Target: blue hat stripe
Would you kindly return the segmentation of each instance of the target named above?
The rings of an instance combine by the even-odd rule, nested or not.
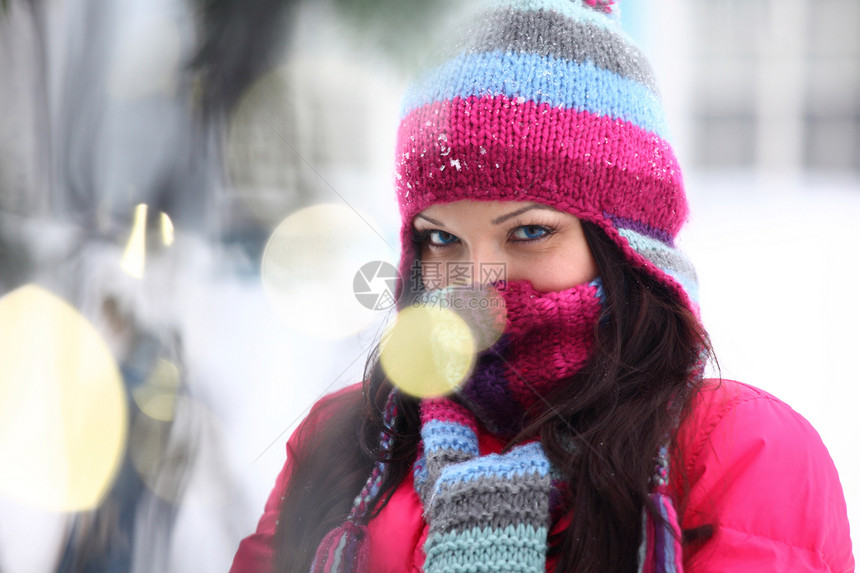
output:
[[[642,84],[601,68],[590,62],[579,63],[548,56],[510,52],[491,52],[472,54],[462,54],[423,74],[407,95],[403,105],[403,116],[430,103],[461,98],[503,95],[515,101],[530,101],[627,121],[666,140],[668,131],[660,100],[653,92]]]

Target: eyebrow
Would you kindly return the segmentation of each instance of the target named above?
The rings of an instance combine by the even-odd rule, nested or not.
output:
[[[442,222],[435,220],[420,213],[416,215],[416,218],[421,218],[435,225],[444,226]]]
[[[492,224],[497,225],[517,216],[534,209],[539,209],[554,210],[552,207],[537,203],[533,203],[517,210],[498,217],[492,220]]]
[[[531,210],[537,209],[554,210],[552,207],[538,203],[533,203],[509,213],[500,216],[491,220],[492,224],[497,225],[502,223]],[[444,226],[444,223],[431,218],[419,212],[415,217],[423,219],[435,225]]]

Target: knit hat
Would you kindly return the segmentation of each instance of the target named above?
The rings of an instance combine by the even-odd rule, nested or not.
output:
[[[643,54],[621,29],[613,1],[602,0],[490,0],[464,22],[465,40],[453,43],[444,60],[424,71],[409,89],[402,110],[396,150],[396,188],[402,219],[401,277],[408,278],[419,255],[413,242],[412,223],[414,216],[434,204],[465,200],[509,200],[539,202],[598,225],[620,247],[628,261],[654,275],[697,312],[697,283],[693,267],[673,244],[688,212],[681,171],[669,141],[665,117],[652,70]]]

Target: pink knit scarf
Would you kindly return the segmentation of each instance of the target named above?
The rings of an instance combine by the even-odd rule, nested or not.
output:
[[[558,292],[540,293],[528,281],[502,282],[495,285],[505,305],[505,326],[501,338],[479,357],[473,373],[459,393],[462,400],[491,432],[503,437],[509,437],[521,430],[527,412],[544,401],[544,397],[563,380],[577,373],[592,356],[596,338],[595,329],[602,307],[602,288],[599,278],[591,282]],[[474,322],[472,316],[465,315],[466,322]]]
[[[478,423],[500,437],[511,437],[521,430],[534,412],[549,404],[544,397],[560,383],[580,371],[593,354],[603,295],[600,279],[559,292],[539,293],[526,281],[499,283],[484,292],[450,289],[425,293],[423,303],[444,302],[472,326],[479,340],[503,316],[504,334],[479,356],[471,376],[453,397],[422,400],[422,445],[414,468],[416,488],[422,499],[431,534],[424,548],[428,559],[424,569],[432,573],[479,570],[488,566],[488,555],[493,554],[492,563],[510,565],[516,560],[530,563],[521,571],[544,571],[553,484],[551,466],[539,442],[526,443],[500,455],[480,456],[477,438]],[[642,573],[680,573],[681,567],[680,533],[673,505],[667,492],[668,458],[665,447],[656,461],[652,502],[661,518],[643,510],[643,531],[638,570]],[[328,534],[318,548],[311,572],[321,573],[365,571],[367,566],[366,513],[378,494],[386,469],[385,464],[377,463],[345,523]],[[468,303],[486,296],[504,300],[504,316]],[[394,391],[386,407],[385,420],[388,427],[395,426]],[[455,510],[463,504],[447,502],[451,496],[478,504],[462,515]],[[488,485],[503,495],[491,500],[478,487]],[[527,540],[519,534],[505,537],[510,528],[532,532]],[[380,448],[390,447],[390,434],[382,432]],[[491,535],[469,533],[491,531]]]

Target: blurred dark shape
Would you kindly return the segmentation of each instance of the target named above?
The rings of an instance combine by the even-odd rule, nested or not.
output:
[[[133,398],[134,391],[145,384],[159,360],[168,359],[172,363],[181,365],[181,341],[176,333],[156,333],[137,324],[119,300],[109,295],[103,302],[104,323],[114,336],[127,341],[120,366],[127,393],[127,403],[129,410],[129,441],[124,457],[112,486],[99,506],[91,511],[78,513],[71,521],[67,540],[56,573],[126,573],[132,571],[166,571],[169,567],[169,551],[170,541],[189,469],[194,464],[195,440],[186,436],[171,436],[172,421],[152,421]],[[158,467],[169,469],[168,479],[173,480],[170,500],[159,496],[148,487],[146,477],[153,479],[159,476],[143,476],[133,462],[134,446],[132,431],[142,421],[158,427],[157,435],[146,436],[159,441],[154,450],[159,456]],[[169,465],[164,463],[169,456]]]
[[[168,421],[149,419],[132,397],[161,359],[183,367],[181,317],[171,312],[160,320],[146,314],[172,300],[169,289],[149,293],[146,278],[137,286],[118,269],[123,247],[128,240],[136,204],[148,205],[147,257],[156,258],[169,249],[157,241],[157,217],[166,212],[182,237],[195,234],[219,243],[212,250],[233,247],[246,253],[240,272],[256,275],[261,249],[271,230],[248,215],[225,176],[222,142],[236,103],[260,76],[283,61],[299,9],[316,9],[315,0],[199,0],[158,3],[149,15],[167,19],[179,35],[179,68],[165,71],[175,82],[174,89],[117,95],[111,91],[111,74],[117,65],[134,76],[139,70],[119,57],[127,33],[139,23],[133,5],[109,0],[0,0],[0,104],[0,296],[30,281],[46,286],[104,329],[103,334],[120,366],[128,396],[129,428],[141,427],[158,458],[152,467],[165,489],[154,493],[150,478],[134,465],[133,450],[127,450],[112,486],[97,509],[69,515],[69,536],[59,551],[59,572],[167,571],[173,530],[204,429],[192,415]],[[445,1],[390,0],[360,1],[336,0],[328,6],[359,37],[402,62],[407,37],[413,49],[430,27],[424,25]],[[321,161],[305,153],[308,159],[273,157],[272,165],[312,171],[298,186],[273,185],[274,193],[296,194],[301,205],[319,198],[317,188],[306,184]],[[144,55],[157,46],[158,36],[141,34],[139,49]],[[316,130],[327,100],[307,112]],[[328,152],[328,140],[320,137],[332,162],[343,161],[343,149]],[[356,152],[353,168],[360,168],[368,158]],[[286,128],[279,133],[289,142],[297,136]],[[170,272],[188,272],[177,265]]]
[[[200,28],[197,52],[191,61],[191,68],[199,73],[198,100],[204,114],[229,112],[242,94],[253,82],[274,65],[291,38],[292,24],[297,12],[303,5],[302,0],[195,0]],[[358,36],[362,36],[391,58],[410,65],[410,58],[422,52],[414,48],[421,45],[434,28],[426,25],[427,21],[440,16],[454,0],[333,0],[333,5],[343,19],[350,23]]]
[[[288,40],[291,18],[299,4],[299,0],[195,0],[200,28],[197,52],[191,61],[191,68],[199,73],[198,100],[204,115],[227,112],[232,109],[240,96],[262,73],[271,68]]]

